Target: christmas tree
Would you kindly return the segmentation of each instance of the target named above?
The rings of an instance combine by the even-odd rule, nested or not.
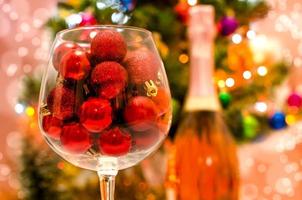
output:
[[[217,28],[216,39],[215,58],[216,70],[214,78],[223,110],[225,119],[233,134],[238,141],[250,141],[266,133],[269,128],[282,128],[286,125],[284,114],[279,112],[270,117],[262,102],[270,99],[274,87],[280,84],[287,72],[287,64],[281,60],[274,60],[268,55],[259,55],[257,47],[254,42],[257,38],[257,34],[250,27],[251,23],[266,16],[269,8],[265,1],[231,0],[221,0],[217,1],[203,0],[199,1],[195,0],[136,1],[94,0],[70,0],[58,3],[58,13],[48,21],[47,26],[54,36],[58,31],[68,28],[100,24],[108,24],[117,23],[145,28],[151,31],[165,65],[173,97],[174,118],[170,134],[172,138],[178,124],[178,117],[184,101],[188,83],[188,68],[190,60],[188,56],[188,43],[186,29],[189,8],[197,4],[210,4],[215,7]],[[25,137],[22,158],[22,174],[23,186],[27,189],[25,195],[27,199],[79,199],[86,194],[92,199],[96,199],[98,194],[97,178],[92,174],[87,173],[73,167],[67,163],[63,162],[47,148],[41,150]],[[164,185],[158,187],[150,186],[146,180],[140,166],[122,173],[118,177],[116,194],[118,199],[164,199]],[[40,77],[27,77],[24,82],[25,88],[19,102],[29,107],[33,107],[37,104],[40,82]],[[60,181],[68,179],[76,180],[77,178],[85,181],[72,183],[73,181]],[[41,160],[48,160],[47,163],[41,164]],[[38,130],[30,130],[38,134]],[[33,121],[33,115],[29,118]]]

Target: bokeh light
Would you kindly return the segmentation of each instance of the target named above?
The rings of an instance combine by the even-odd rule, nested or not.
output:
[[[251,40],[255,38],[256,36],[256,32],[252,30],[249,30],[247,33],[247,38]]]
[[[250,79],[251,79],[252,75],[253,74],[249,71],[247,70],[243,72],[243,78],[247,80]]]
[[[180,63],[182,63],[183,64],[188,63],[189,59],[189,56],[186,54],[180,54],[179,58],[178,58]]]
[[[226,86],[229,87],[233,87],[235,84],[235,80],[232,78],[227,78],[225,82]]]
[[[197,0],[189,0],[187,1],[190,6],[193,6],[197,4]]]
[[[239,34],[234,34],[232,37],[232,42],[236,44],[240,44],[242,40],[242,36]]]
[[[264,102],[256,102],[255,105],[255,110],[257,110],[257,111],[262,113],[266,112],[268,107],[266,103]]]
[[[35,109],[33,107],[29,106],[30,107],[27,107],[25,111],[27,115],[31,117],[34,116],[35,112]]]
[[[257,70],[257,73],[261,76],[265,76],[268,72],[267,68],[264,66],[259,66]]]
[[[15,109],[14,107],[16,113],[18,114],[22,114],[23,113],[25,109],[24,105],[23,105],[19,103],[15,105]]]
[[[226,85],[224,80],[219,80],[218,83],[217,83],[219,88],[224,88],[225,86]]]

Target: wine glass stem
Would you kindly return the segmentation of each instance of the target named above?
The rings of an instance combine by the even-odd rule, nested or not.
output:
[[[115,175],[105,175],[98,172],[99,180],[100,180],[100,184],[101,200],[114,200],[115,182]]]

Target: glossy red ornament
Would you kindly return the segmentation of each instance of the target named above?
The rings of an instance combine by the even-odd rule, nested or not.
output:
[[[57,118],[52,116],[53,115],[46,115],[48,116],[44,116],[42,122],[43,129],[47,134],[50,137],[54,139],[58,140],[60,139],[60,135],[62,130],[62,125],[63,125],[62,121]]]
[[[91,53],[97,57],[99,59],[103,61],[122,61],[126,54],[127,50],[127,46],[122,35],[116,31],[112,30],[102,30],[92,39],[91,46]]]
[[[291,96],[290,94],[287,100],[288,105],[292,107],[297,107],[297,108],[301,107],[302,103],[302,97],[296,93],[292,93]]]
[[[86,51],[79,49],[75,49],[77,50],[72,50],[67,52],[63,57],[60,63],[60,67],[59,70],[62,76],[66,79],[80,80],[87,77],[91,68],[90,63],[86,55]]]
[[[58,86],[51,90],[47,98],[47,104],[50,111],[53,115],[55,117],[61,120],[64,120],[69,118],[73,116],[74,112],[75,102],[75,96],[74,92],[70,89],[61,85]]]
[[[131,147],[131,135],[117,127],[114,128],[109,130],[102,133],[101,134],[99,140],[99,146],[102,154],[112,156],[120,156],[124,155],[128,153]]]
[[[91,147],[92,143],[92,142],[89,136],[89,132],[79,124],[77,123],[73,123],[71,124],[65,125],[62,130],[62,133],[60,138],[61,140],[62,145],[65,150],[70,152],[73,153],[83,153],[85,152]]]
[[[116,96],[125,88],[127,81],[128,77],[127,72],[119,63],[111,61],[106,61],[108,62],[103,62],[97,65],[93,70],[91,76],[92,83],[93,83],[99,86],[98,92],[99,96],[105,98],[110,99]]]
[[[73,42],[64,42],[55,48],[52,59],[52,62],[54,67],[58,72],[60,64],[60,63],[63,56],[71,50],[78,49],[82,48],[77,44]]]
[[[189,11],[190,7],[188,3],[184,2],[179,2],[174,8],[174,10],[176,13],[179,20],[185,24],[188,22],[189,15]]]
[[[143,49],[141,50],[137,50],[129,53],[126,57],[124,63],[125,68],[127,69],[130,81],[136,84],[141,84],[145,82],[145,81],[154,80],[154,82],[157,78],[158,69],[160,65],[160,64],[153,53],[147,49]]]
[[[151,98],[154,102],[159,110],[158,114],[161,115],[165,113],[170,109],[171,105],[170,98],[170,94],[163,88],[158,88],[157,94],[156,96],[152,96]]]
[[[110,125],[112,121],[112,109],[109,101],[105,99],[95,98],[91,98],[89,99],[83,103],[80,109],[80,115],[79,115],[82,126],[86,128],[88,131],[96,133],[96,132],[100,132],[102,131]]]
[[[156,122],[156,117],[157,119],[158,112],[157,108],[155,104],[150,98],[142,96],[138,96],[130,99],[123,113],[125,121],[128,123],[130,128],[136,131],[144,131],[152,127],[153,127]]]

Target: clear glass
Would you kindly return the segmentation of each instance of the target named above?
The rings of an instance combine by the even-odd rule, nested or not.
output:
[[[101,199],[105,200],[114,199],[114,179],[118,171],[135,165],[145,158],[159,147],[167,135],[171,122],[172,112],[170,91],[164,67],[156,48],[150,32],[140,28],[121,26],[91,26],[61,31],[57,34],[51,50],[48,65],[44,73],[40,94],[39,105],[39,125],[43,136],[54,151],[67,161],[81,168],[97,171],[100,178]],[[99,34],[103,34],[103,39],[96,40]],[[126,50],[120,51],[123,47],[123,41]],[[100,52],[106,52],[103,58]],[[106,62],[107,71],[103,71]]]

